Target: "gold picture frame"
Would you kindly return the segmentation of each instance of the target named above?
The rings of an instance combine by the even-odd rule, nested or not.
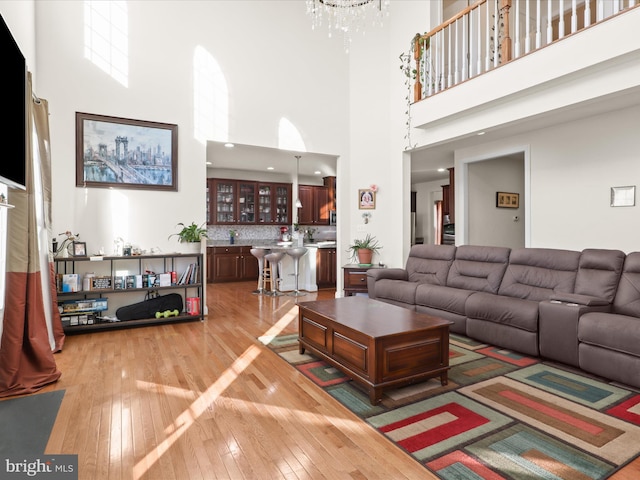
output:
[[[496,208],[511,208],[515,209],[519,208],[519,194],[510,192],[496,192]]]
[[[359,189],[358,199],[359,209],[375,209],[376,197],[376,192],[370,189]]]

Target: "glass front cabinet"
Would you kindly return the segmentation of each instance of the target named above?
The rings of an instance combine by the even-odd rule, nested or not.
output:
[[[213,179],[208,179],[207,184],[208,207],[208,224],[228,224],[243,225],[272,224],[287,225],[291,223],[291,184],[281,183],[267,183],[237,180]]]
[[[237,182],[233,181],[219,180],[213,180],[210,187],[209,196],[213,201],[213,208],[210,209],[211,223],[218,224],[232,224],[237,223],[237,219],[236,215],[237,211],[236,204],[237,186]]]
[[[263,224],[270,224],[287,225],[291,224],[291,184],[273,183],[258,183],[259,203],[259,212],[258,223]]]

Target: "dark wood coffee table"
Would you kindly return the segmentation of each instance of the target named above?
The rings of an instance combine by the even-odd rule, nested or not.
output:
[[[302,354],[307,348],[314,354],[337,368],[368,389],[371,404],[375,405],[381,400],[382,390],[419,382],[439,375],[442,386],[448,384],[449,354],[449,326],[454,322],[360,296],[305,302],[299,303],[299,349]]]

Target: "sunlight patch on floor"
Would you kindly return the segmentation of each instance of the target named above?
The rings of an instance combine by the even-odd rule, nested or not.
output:
[[[165,430],[169,436],[134,466],[133,471],[133,479],[138,480],[143,476],[151,465],[155,463],[178,439],[222,394],[231,384],[258,356],[263,351],[259,346],[252,345],[234,361],[232,365],[221,375],[219,379],[204,392],[196,398],[189,408],[176,417],[175,421]],[[297,306],[293,305],[263,336],[278,336],[297,316]],[[148,382],[137,381],[139,388],[147,390],[156,389],[162,389],[166,392],[170,391],[177,396],[188,397],[192,392],[172,387],[153,385]],[[303,418],[307,419],[309,413],[305,412]]]

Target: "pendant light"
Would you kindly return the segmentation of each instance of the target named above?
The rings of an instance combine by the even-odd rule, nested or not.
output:
[[[299,161],[301,157],[300,155],[295,155],[296,161],[297,161],[296,168],[296,183],[299,193]],[[296,208],[302,208],[302,204],[300,200],[298,195],[296,199],[295,204]]]

